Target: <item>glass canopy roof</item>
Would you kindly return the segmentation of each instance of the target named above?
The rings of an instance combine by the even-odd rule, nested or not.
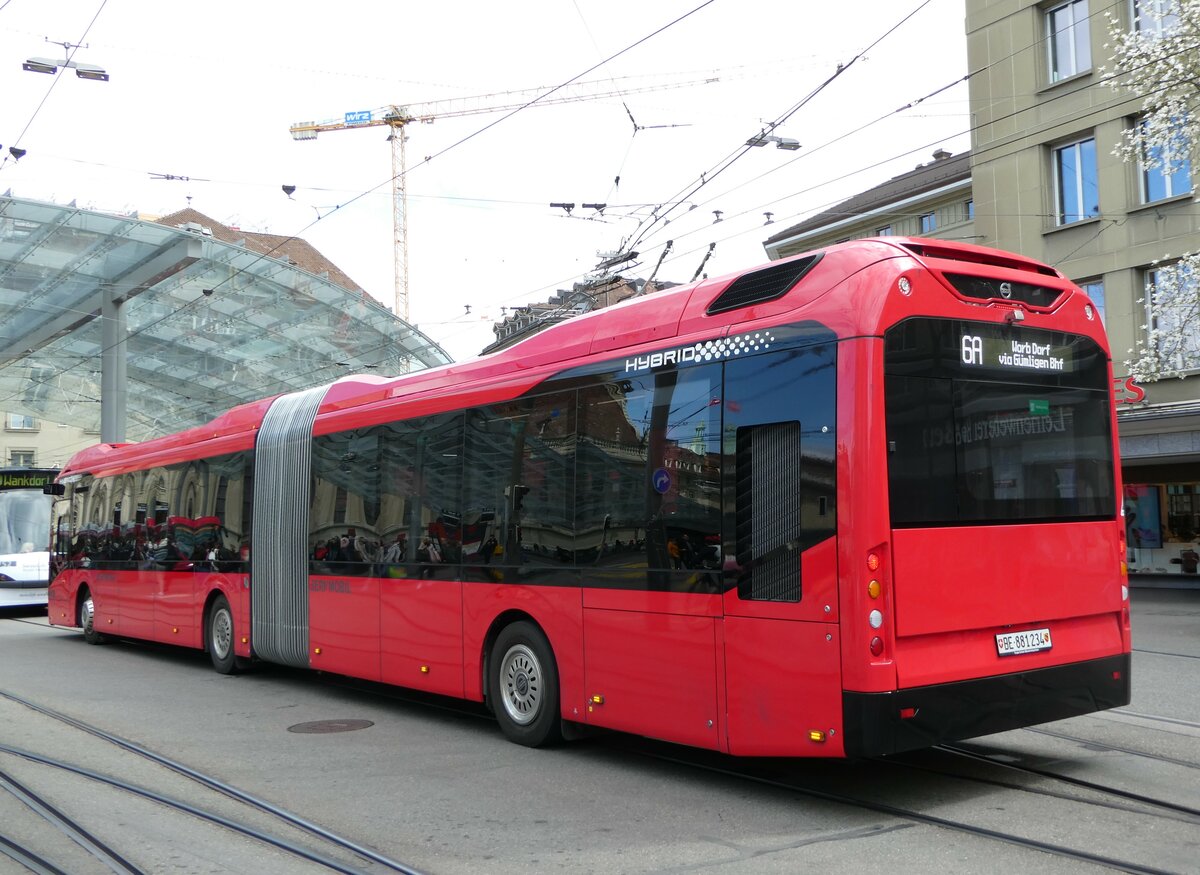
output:
[[[203,423],[236,404],[330,382],[344,375],[363,372],[389,376],[452,362],[445,350],[375,300],[287,262],[188,229],[0,195],[0,410],[94,430],[100,427],[101,367],[101,304],[106,295],[123,299],[127,323],[127,440],[136,441]]]

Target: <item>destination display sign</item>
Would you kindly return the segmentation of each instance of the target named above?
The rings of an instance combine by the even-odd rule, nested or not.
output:
[[[1074,351],[1071,346],[1020,338],[1015,336],[999,337],[963,332],[960,339],[960,357],[964,366],[1025,372],[1064,373],[1073,371],[1075,366]]]
[[[41,488],[53,482],[55,474],[46,472],[2,472],[0,476],[0,489]]]

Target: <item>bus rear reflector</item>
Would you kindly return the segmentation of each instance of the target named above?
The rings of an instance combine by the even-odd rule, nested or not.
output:
[[[900,709],[899,714],[900,719],[911,719],[915,717],[917,713],[917,708],[913,707],[909,707]]]
[[[881,637],[875,635],[870,642],[870,650],[873,656],[880,656],[883,651],[883,643]]]

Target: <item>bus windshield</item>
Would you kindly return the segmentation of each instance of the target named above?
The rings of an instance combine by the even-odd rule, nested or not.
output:
[[[1116,511],[1106,359],[1099,347],[1086,337],[949,320],[913,319],[888,332],[885,347],[885,385],[891,519],[895,527],[970,525],[1111,519]]]
[[[50,499],[39,490],[20,489],[0,491],[0,554],[14,554],[46,551],[49,536],[51,507]]]

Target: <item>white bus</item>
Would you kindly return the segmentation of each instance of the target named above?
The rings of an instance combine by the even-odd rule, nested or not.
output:
[[[53,482],[58,473],[56,469],[0,468],[0,608],[8,607],[45,605],[47,601],[47,587],[50,575],[50,541],[52,497],[42,490]]]

